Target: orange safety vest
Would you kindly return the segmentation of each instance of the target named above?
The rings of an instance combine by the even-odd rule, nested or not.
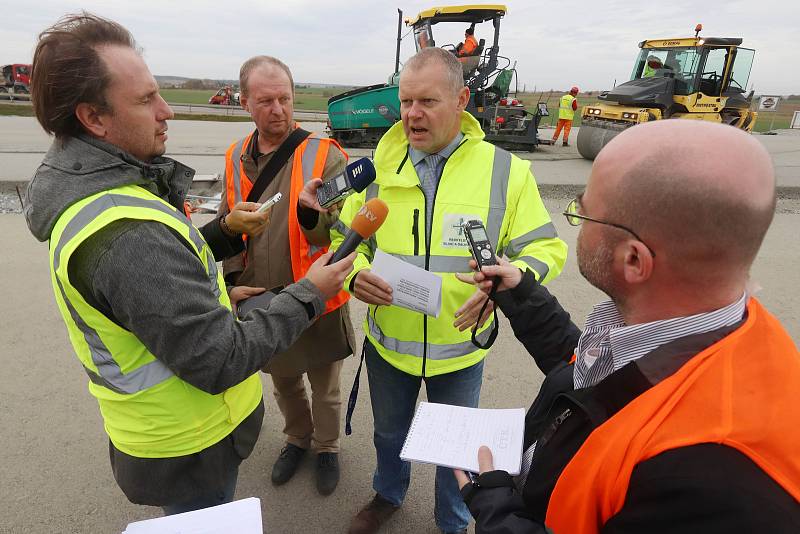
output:
[[[625,502],[631,474],[636,465],[668,450],[703,443],[716,443],[731,447],[744,454],[796,499],[800,500],[800,414],[794,397],[800,389],[800,353],[780,323],[755,299],[751,298],[747,307],[749,316],[738,329],[690,359],[676,372],[648,390],[593,431],[564,469],[551,494],[546,516],[546,525],[556,533],[585,534],[599,532],[604,524],[621,510]]]
[[[306,182],[322,176],[331,144],[335,145],[347,159],[348,155],[335,140],[315,137],[313,133],[299,145],[293,152],[290,197],[290,206],[296,206],[300,195]],[[249,148],[253,133],[233,143],[226,152],[225,180],[226,186],[226,198],[229,212],[237,203],[246,200],[254,184],[246,174],[242,162],[242,153]],[[301,229],[296,210],[289,208],[289,238],[293,276],[295,282],[303,278],[314,261],[328,250],[328,247],[317,247],[309,243]],[[328,313],[340,307],[349,300],[349,294],[343,290],[327,301],[324,313]]]
[[[478,42],[474,36],[471,35],[466,37],[464,42],[459,52],[459,56],[467,56],[473,54],[478,47]]]

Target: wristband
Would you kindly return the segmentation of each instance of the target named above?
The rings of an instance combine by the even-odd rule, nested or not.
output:
[[[461,491],[464,502],[468,505],[475,495],[478,490],[483,489],[506,487],[515,488],[513,478],[506,471],[498,470],[494,470],[481,474],[473,479],[473,481],[464,486]]]
[[[220,220],[220,226],[223,232],[224,233],[229,236],[233,237],[238,235],[240,235],[235,232],[233,232],[226,222],[226,216],[222,216],[219,220]]]

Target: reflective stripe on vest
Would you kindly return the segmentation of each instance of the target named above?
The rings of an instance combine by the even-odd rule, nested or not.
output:
[[[559,115],[559,119],[574,120],[574,111],[572,108],[572,103],[576,98],[570,94],[566,94],[560,98]]]
[[[224,284],[208,245],[186,217],[161,199],[140,187],[130,185],[95,194],[68,207],[56,222],[50,238],[50,269],[56,300],[76,354],[90,377],[89,391],[97,399],[109,438],[116,448],[129,455],[142,458],[163,458],[189,455],[205,449],[229,435],[262,401],[261,379],[256,374],[218,394],[207,393],[180,379],[152,354],[138,337],[88,303],[70,280],[68,268],[71,257],[84,241],[119,220],[150,221],[167,226],[196,256],[220,305],[230,313],[230,299],[220,287]],[[142,310],[146,314],[159,312],[155,310]]]
[[[510,176],[511,162],[511,153],[496,146],[494,153],[488,214],[486,224],[487,233],[491,243],[498,244],[500,239],[500,233],[506,209],[506,201]],[[498,255],[502,255],[504,251],[498,250]]]
[[[422,358],[425,350],[425,343],[416,341],[402,341],[385,335],[374,320],[371,314],[366,314],[370,332],[375,339],[385,348],[404,355]],[[440,361],[464,356],[475,352],[476,346],[469,340],[453,344],[438,344],[428,343],[426,358]],[[490,336],[494,321],[493,320],[484,325],[484,329],[475,337],[480,343],[485,344]]]
[[[495,244],[499,242],[502,225],[506,210],[506,204],[511,168],[511,154],[495,146],[494,151],[486,228],[490,241]],[[368,327],[370,332],[384,348],[400,354],[422,358],[425,353],[425,344],[421,342],[402,340],[386,335],[374,321],[372,315],[368,314]],[[476,352],[476,346],[468,340],[450,344],[438,344],[428,343],[427,359],[439,361],[462,357]],[[427,260],[429,271],[439,273],[466,273],[471,271],[469,264],[470,256],[428,255]],[[391,254],[395,257],[421,268],[425,268],[426,255],[411,255]],[[482,343],[486,343],[492,328],[493,320],[484,325],[476,337]],[[543,264],[545,274],[548,268],[541,261],[536,272],[540,272]],[[377,195],[378,189],[377,183],[375,187],[373,194]],[[367,197],[370,193],[370,188],[367,188]],[[498,255],[502,255],[503,251],[498,251]]]
[[[232,153],[229,159],[231,161],[233,170],[232,173],[233,178],[241,176],[242,162],[242,154],[244,146],[248,146],[253,134],[251,134],[235,143],[232,149]],[[232,206],[229,199],[229,212],[237,203],[242,202],[243,198],[240,180],[234,179],[233,180],[234,197]]]
[[[299,195],[306,183],[315,178],[322,178],[330,144],[334,144],[347,159],[347,155],[335,140],[318,138],[311,134],[295,150],[292,160],[290,194],[287,200],[294,207],[297,203]],[[242,155],[249,147],[254,135],[252,134],[232,144],[226,153],[226,201],[230,212],[237,202],[247,198],[254,184],[247,175],[242,164]],[[309,267],[318,257],[327,251],[327,247],[319,247],[308,242],[300,228],[296,210],[289,208],[289,236],[292,270],[295,282],[304,277]],[[349,298],[349,293],[342,291],[326,303],[325,314],[342,306]],[[301,253],[306,258],[300,259]]]
[[[71,316],[83,334],[91,353],[92,360],[97,368],[99,375],[88,368],[84,367],[94,383],[108,388],[118,393],[131,394],[144,390],[172,377],[173,373],[158,359],[124,374],[97,332],[82,319],[66,295],[61,280],[56,277],[58,287]],[[75,214],[63,230],[54,251],[53,268],[55,272],[60,269],[61,253],[65,245],[74,238],[77,234],[106,210],[123,206],[148,209],[156,209],[174,218],[183,224],[188,223],[181,214],[157,202],[119,194],[106,194],[94,200]],[[221,293],[217,280],[218,271],[213,257],[208,251],[207,255],[208,275],[211,288],[218,299]],[[202,250],[206,243],[193,225],[187,224],[190,236],[198,252]]]
[[[653,386],[633,400],[591,432],[561,473],[550,496],[546,514],[546,525],[554,531],[581,534],[595,534],[625,506],[631,476],[637,465],[666,451],[703,443],[713,443],[732,448],[746,456],[796,500],[800,500],[800,455],[796,452],[800,439],[800,415],[795,402],[796,393],[800,388],[800,353],[789,335],[776,319],[754,297],[747,304],[747,317],[743,324],[716,343],[683,361],[647,361],[648,354],[635,364]],[[662,370],[670,364],[679,368],[664,378]],[[678,353],[676,359],[688,356]]]
[[[320,153],[321,142],[320,138],[310,137],[306,140],[306,145],[301,160],[302,164],[303,186],[314,178],[321,177],[324,166],[324,162],[327,157],[327,146],[325,154]],[[325,251],[325,247],[318,247],[308,242],[309,251],[307,255],[311,258]],[[317,162],[317,158],[323,155],[322,165],[319,165],[323,168],[319,170],[319,176],[314,176],[314,172]]]

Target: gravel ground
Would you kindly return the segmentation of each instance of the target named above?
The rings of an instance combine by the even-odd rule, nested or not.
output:
[[[21,208],[20,199],[15,187],[18,186],[20,194],[24,195],[25,189],[25,184],[12,183],[6,182],[0,182],[0,213],[21,213]]]

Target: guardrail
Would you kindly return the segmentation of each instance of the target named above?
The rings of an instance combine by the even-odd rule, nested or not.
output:
[[[171,108],[177,113],[218,115],[225,116],[249,116],[249,113],[238,106],[229,106],[206,104],[170,103]],[[324,122],[328,121],[328,115],[326,111],[297,109],[293,111],[296,119],[301,121]],[[0,95],[0,102],[21,105],[32,105],[29,98],[21,99],[17,96],[14,100],[9,100],[6,95],[4,100]]]

